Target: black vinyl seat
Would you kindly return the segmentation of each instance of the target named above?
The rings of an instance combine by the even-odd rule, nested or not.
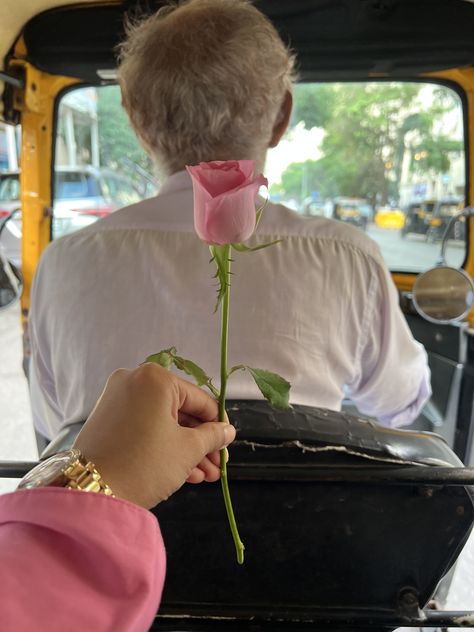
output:
[[[270,407],[265,401],[244,400],[228,401],[227,412],[239,431],[239,440],[232,449],[240,451],[244,445],[274,446],[279,448],[288,447],[298,448],[298,442],[311,444],[313,453],[315,446],[321,445],[326,450],[381,460],[386,463],[391,459],[405,465],[409,462],[419,465],[432,465],[462,467],[462,463],[441,437],[430,432],[411,432],[386,428],[371,419],[355,414],[305,406],[295,405],[288,411],[280,411]],[[41,454],[42,460],[60,451],[70,449],[84,422],[80,421],[65,426]]]
[[[419,621],[424,615],[420,612],[464,545],[474,521],[473,494],[469,487],[449,483],[450,473],[458,472],[462,464],[443,439],[434,434],[387,429],[371,421],[345,413],[299,406],[282,413],[259,401],[230,401],[227,408],[229,416],[238,429],[238,440],[232,447],[229,468],[230,487],[240,533],[246,547],[244,566],[237,565],[219,485],[186,486],[154,511],[159,518],[168,553],[168,573],[161,606],[152,630],[277,630],[322,629],[339,625],[341,629],[391,629]]]
[[[404,625],[419,625],[426,615],[421,611],[463,547],[474,522],[474,489],[459,481],[462,463],[442,438],[432,433],[387,429],[372,421],[352,414],[296,405],[290,411],[276,411],[263,401],[228,401],[227,412],[238,429],[238,439],[232,446],[228,471],[233,502],[240,533],[246,547],[244,566],[237,564],[219,485],[187,485],[153,510],[159,519],[167,549],[168,561],[167,577],[161,606],[152,630],[285,630],[289,632],[310,629],[391,629]],[[78,423],[66,428],[48,447],[42,458],[71,446],[82,424]]]

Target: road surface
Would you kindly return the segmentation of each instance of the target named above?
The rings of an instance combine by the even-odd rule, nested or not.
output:
[[[424,271],[436,264],[440,253],[440,243],[427,243],[424,235],[410,234],[403,238],[399,230],[381,229],[372,224],[367,228],[367,233],[380,247],[386,263],[389,269],[397,271]],[[465,256],[465,242],[449,240],[446,254],[447,263],[456,267],[462,266]]]

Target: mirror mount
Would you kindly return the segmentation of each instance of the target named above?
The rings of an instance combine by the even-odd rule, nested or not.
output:
[[[457,221],[463,217],[467,218],[473,216],[474,216],[474,207],[468,206],[463,209],[458,213],[452,216],[447,225],[441,241],[440,254],[436,264],[438,266],[447,266],[446,259],[446,249],[449,237],[452,229],[454,225]]]

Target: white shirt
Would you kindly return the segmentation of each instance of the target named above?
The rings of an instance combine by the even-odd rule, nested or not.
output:
[[[30,323],[32,358],[30,381],[34,422],[39,431],[50,438],[65,424],[87,419],[111,372],[119,367],[134,368],[152,353],[175,345],[179,354],[201,365],[219,386],[219,315],[213,313],[216,288],[208,247],[195,235],[193,224],[192,186],[187,172],[171,175],[156,197],[119,210],[95,224],[51,243],[42,256],[33,284]],[[231,299],[229,365],[244,364],[277,372],[292,383],[290,402],[339,410],[346,390],[361,412],[377,417],[382,424],[397,426],[411,423],[430,394],[426,352],[413,338],[398,305],[398,294],[376,244],[358,229],[324,218],[303,218],[282,205],[267,204],[255,239],[259,242],[282,238],[282,243],[254,253],[234,253]],[[229,379],[228,398],[262,399],[250,375],[238,371]]]

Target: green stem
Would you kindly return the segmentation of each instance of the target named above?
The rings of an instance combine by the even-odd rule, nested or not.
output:
[[[227,359],[228,345],[229,315],[230,293],[230,274],[231,263],[230,258],[231,246],[226,246],[225,254],[226,270],[226,282],[227,286],[222,300],[221,323],[221,385],[218,404],[219,414],[219,421],[226,421],[225,406],[226,391],[228,375]],[[240,538],[233,510],[228,483],[227,470],[227,449],[222,449],[220,453],[221,485],[228,519],[236,550],[237,560],[239,564],[243,564],[244,560],[244,545]]]
[[[219,408],[219,421],[225,421],[225,403],[228,374],[228,363],[227,359],[228,351],[229,312],[230,298],[230,273],[231,269],[230,252],[230,246],[226,246],[224,256],[225,256],[226,274],[225,280],[226,284],[226,289],[223,297],[221,309],[221,342],[220,349],[221,353],[220,362],[220,377],[221,383],[219,400],[218,404]]]

